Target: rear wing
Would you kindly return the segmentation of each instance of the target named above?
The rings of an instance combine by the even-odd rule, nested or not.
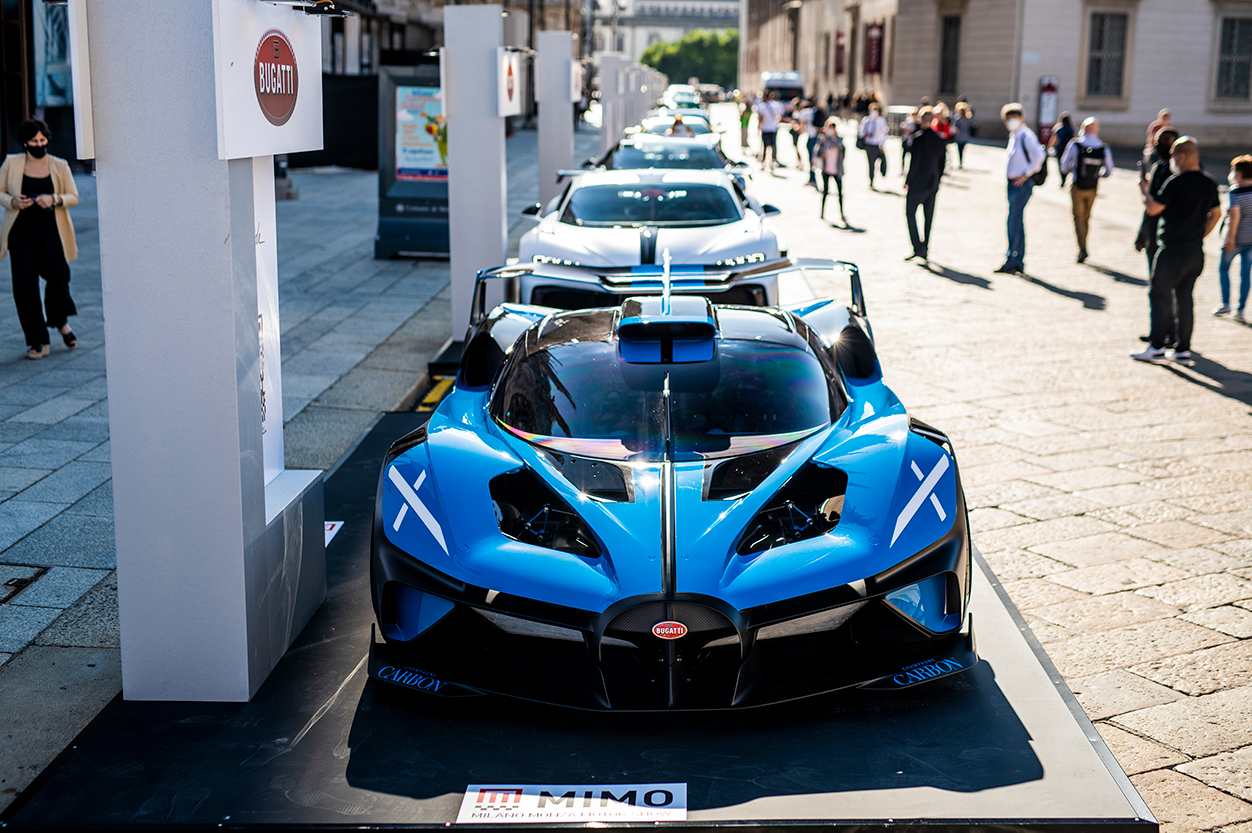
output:
[[[662,264],[611,268],[584,267],[568,263],[533,262],[481,270],[477,275],[471,310],[471,326],[478,324],[499,303],[517,303],[563,309],[618,306],[628,296],[663,294],[666,278]],[[668,280],[673,295],[693,294],[706,296],[716,303],[746,303],[758,306],[765,305],[764,293],[753,290],[764,282],[801,278],[820,295],[833,293],[843,277],[848,280],[849,294],[844,300],[849,310],[862,318],[868,318],[858,266],[850,262],[820,258],[786,258],[754,262],[749,258],[740,258],[737,262],[699,266],[671,266]],[[577,305],[555,303],[561,299],[577,301]]]

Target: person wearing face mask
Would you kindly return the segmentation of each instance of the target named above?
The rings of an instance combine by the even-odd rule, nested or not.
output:
[[[69,350],[77,347],[77,340],[66,319],[77,312],[69,290],[70,272],[68,263],[77,257],[76,243],[68,209],[78,204],[78,193],[66,161],[47,153],[49,129],[41,120],[27,120],[18,127],[18,137],[26,152],[7,156],[0,168],[0,203],[4,208],[3,220],[0,224],[0,258],[10,253],[13,297],[28,348],[27,359],[38,359],[48,356],[50,351],[48,327],[57,329]],[[42,275],[46,283],[42,308],[39,296],[39,279]]]
[[[822,133],[817,142],[815,159],[820,161],[822,173],[822,191],[820,213],[820,218],[824,219],[825,206],[831,180],[835,182],[841,218],[846,228],[848,224],[843,203],[842,183],[844,156],[844,144],[837,131],[837,120],[832,117],[827,120]]]
[[[883,150],[888,134],[888,127],[885,119],[880,114],[880,107],[876,101],[869,104],[868,114],[859,122],[857,137],[857,147],[865,152],[869,168],[870,189],[874,189],[875,165],[879,166],[881,175],[886,177],[887,169],[886,157]]]
[[[1216,227],[1221,215],[1218,185],[1200,166],[1198,144],[1192,136],[1182,136],[1173,144],[1170,167],[1175,173],[1167,179],[1157,195],[1153,196],[1144,189],[1143,197],[1145,209],[1150,216],[1158,218],[1158,248],[1149,279],[1149,297],[1151,328],[1149,344],[1145,349],[1131,354],[1131,358],[1142,361],[1156,361],[1166,357],[1167,337],[1172,332],[1176,340],[1171,358],[1181,362],[1189,362],[1194,310],[1193,295],[1194,285],[1204,266],[1203,239]]]
[[[1007,229],[1008,243],[1005,262],[995,272],[1020,275],[1024,270],[1025,233],[1024,226],[1024,209],[1031,196],[1035,182],[1033,178],[1046,161],[1046,153],[1032,131],[1025,125],[1022,104],[1011,103],[1002,107],[1001,116],[1010,133],[1006,149],[1006,171],[1008,204]]]

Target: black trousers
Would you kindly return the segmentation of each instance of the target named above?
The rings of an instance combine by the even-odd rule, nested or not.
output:
[[[19,319],[27,345],[37,347],[50,343],[48,332],[49,326],[58,329],[66,324],[68,316],[78,314],[69,291],[70,272],[59,238],[45,240],[41,234],[32,239],[10,234],[9,258],[11,262],[12,292]],[[44,302],[41,308],[39,293],[39,277],[45,280]]]
[[[914,254],[927,257],[937,191],[937,187],[925,192],[910,188],[906,195],[906,216],[909,234]],[[919,207],[923,210],[924,236],[919,236],[917,227],[916,214]]]
[[[887,163],[885,154],[881,146],[866,143],[865,152],[869,168],[869,179],[872,188],[875,177],[875,165],[879,165],[881,175],[886,176],[887,172]]]
[[[830,182],[833,180],[836,186],[838,203],[841,217],[844,217],[844,211],[842,185],[841,176],[825,173],[823,170],[822,177],[823,183],[821,199],[821,207],[820,216],[824,218],[824,213],[826,201],[830,188]]]
[[[1153,262],[1149,290],[1149,299],[1151,322],[1150,345],[1158,349],[1167,346],[1171,333],[1175,340],[1175,350],[1189,351],[1194,322],[1193,293],[1194,286],[1203,269],[1204,255],[1200,243],[1184,244],[1171,242],[1160,246]]]

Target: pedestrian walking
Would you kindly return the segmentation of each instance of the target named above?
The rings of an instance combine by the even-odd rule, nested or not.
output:
[[[822,188],[821,205],[819,217],[823,219],[826,201],[829,194],[831,179],[835,182],[841,219],[846,228],[848,224],[844,207],[842,184],[845,150],[843,141],[838,135],[837,119],[830,117],[824,126],[823,131],[817,142],[816,158],[820,163],[822,171]]]
[[[812,114],[811,107],[807,101],[796,98],[791,103],[790,112],[787,119],[796,159],[797,168],[802,170],[804,166],[804,155],[801,150],[801,140],[807,138],[807,133],[801,118],[801,114],[804,110],[808,110],[807,117],[811,122]]]
[[[813,149],[812,145],[818,131],[814,123],[815,109],[811,101],[805,100],[800,105],[793,113],[792,131],[797,157],[797,164],[800,169],[808,168],[809,175],[808,184],[817,187],[816,179],[812,164]]]
[[[777,135],[784,112],[784,106],[778,99],[777,91],[769,91],[764,100],[757,104],[757,110],[762,142],[761,159],[762,165],[767,164],[766,160],[772,155],[772,165],[781,167],[778,161],[777,152]]]
[[[1024,211],[1033,191],[1035,176],[1042,168],[1046,161],[1046,154],[1033,132],[1025,124],[1023,107],[1018,103],[1011,103],[1004,106],[1001,111],[1002,120],[1009,131],[1009,136],[1006,148],[1006,172],[1008,205],[1007,226],[1008,243],[1004,263],[995,272],[1016,274],[1024,271],[1025,234],[1024,225]]]
[[[919,129],[919,116],[920,108],[913,108],[900,125],[901,150],[901,157],[900,161],[901,175],[904,176],[907,172],[907,162],[914,133]]]
[[[1147,126],[1145,140],[1140,166],[1141,173],[1152,165],[1152,159],[1155,149],[1155,138],[1161,129],[1176,129],[1172,123],[1171,111],[1164,107],[1158,113],[1156,118]]]
[[[1240,260],[1240,280],[1238,305],[1234,310],[1234,319],[1246,322],[1245,313],[1252,276],[1252,155],[1243,155],[1232,159],[1229,180],[1228,206],[1225,222],[1225,236],[1219,270],[1221,305],[1212,312],[1216,315],[1224,315],[1231,312],[1231,296],[1230,267],[1237,256]]]
[[[905,260],[920,258],[927,261],[936,196],[946,165],[947,141],[933,129],[934,121],[933,111],[924,107],[919,114],[919,130],[914,134],[911,153],[911,163],[905,180],[906,198],[906,218],[913,251]],[[924,235],[918,235],[916,213],[919,206],[922,210],[924,219]]]
[[[665,130],[665,135],[677,137],[694,138],[695,134],[691,126],[684,122],[681,113],[676,113],[672,124]]]
[[[1114,166],[1112,150],[1099,139],[1099,121],[1093,117],[1089,117],[1082,122],[1080,135],[1066,146],[1061,155],[1059,167],[1062,175],[1072,173],[1074,178],[1071,188],[1072,212],[1078,247],[1077,263],[1083,263],[1088,257],[1087,242],[1090,216],[1098,191],[1099,179],[1111,176]]]
[[[973,139],[973,114],[967,103],[959,100],[955,106],[955,115],[952,122],[955,143],[957,148],[958,162],[958,168],[963,169],[964,152],[965,146]]]
[[[880,114],[879,106],[875,103],[869,106],[867,114],[859,123],[857,137],[857,147],[865,152],[869,168],[870,189],[874,189],[875,165],[879,166],[881,175],[885,177],[887,173],[887,164],[883,147],[887,139],[888,131],[886,120]]]
[[[1176,173],[1167,179],[1156,198],[1144,191],[1143,197],[1146,213],[1158,218],[1158,249],[1153,264],[1149,286],[1151,330],[1147,347],[1130,355],[1136,360],[1153,361],[1165,358],[1168,334],[1172,331],[1176,340],[1172,356],[1177,361],[1190,361],[1193,324],[1193,289],[1204,265],[1203,240],[1216,226],[1221,216],[1218,184],[1200,168],[1198,144],[1193,137],[1183,136],[1173,144],[1171,163]]]
[[[1140,176],[1140,189],[1146,188],[1148,195],[1156,198],[1165,182],[1172,174],[1170,167],[1170,159],[1174,142],[1180,137],[1174,128],[1164,128],[1158,132],[1153,157],[1153,163],[1148,171]],[[1144,251],[1147,257],[1149,275],[1157,250],[1157,230],[1158,220],[1144,212],[1135,245],[1136,251]]]
[[[7,156],[0,168],[0,202],[5,208],[0,230],[0,259],[9,251],[12,277],[12,293],[27,346],[27,359],[40,359],[50,354],[49,326],[59,331],[67,348],[74,349],[78,342],[66,318],[78,313],[69,291],[70,271],[68,264],[77,257],[75,236],[68,209],[78,204],[78,194],[67,161],[47,153],[50,128],[41,120],[27,120],[18,127],[17,136],[25,152]],[[45,280],[44,299],[41,307],[39,293],[39,277]]]
[[[746,153],[749,148],[749,132],[752,115],[752,107],[746,99],[739,102],[739,116],[740,128],[741,150]]]
[[[1069,112],[1062,112],[1057,123],[1053,126],[1052,133],[1049,138],[1048,147],[1050,154],[1056,157],[1060,182],[1060,186],[1064,188],[1068,174],[1060,165],[1063,154],[1076,134]]]

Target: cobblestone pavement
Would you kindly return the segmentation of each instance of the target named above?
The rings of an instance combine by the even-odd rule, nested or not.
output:
[[[818,196],[794,167],[755,176],[751,186],[762,201],[778,204],[792,254],[841,257],[859,263],[886,379],[915,415],[951,434],[961,465],[975,540],[1100,732],[1166,830],[1252,830],[1252,512],[1252,329],[1208,314],[1217,302],[1217,243],[1210,238],[1205,273],[1196,285],[1195,365],[1137,363],[1127,357],[1147,331],[1146,260],[1131,248],[1140,217],[1133,172],[1120,170],[1100,187],[1086,265],[1078,265],[1067,197],[1054,172],[1027,208],[1027,275],[1020,277],[993,273],[1004,259],[1006,202],[1000,149],[970,146],[964,171],[951,172],[939,193],[929,268],[901,260],[911,250],[904,221],[898,143],[891,142],[888,178],[869,192],[864,156],[849,142],[846,204],[851,230],[818,220]],[[846,293],[846,287],[817,287],[818,291]]]
[[[79,314],[71,321],[80,343],[72,353],[57,343],[48,359],[28,362],[7,278],[7,260],[0,266],[0,412],[0,810],[121,690],[105,358],[94,177],[76,176],[82,200],[72,214],[81,255],[72,265],[72,288]],[[373,260],[373,239],[377,222],[377,174],[329,169],[292,174],[300,199],[277,204],[286,460],[288,467],[329,469],[381,412],[405,406],[424,382],[426,364],[450,335],[447,260]],[[536,131],[521,131],[508,141],[510,217],[518,221],[520,209],[538,198]],[[152,350],[177,350],[178,322],[153,322]],[[584,130],[576,136],[581,159],[598,147],[598,133]]]

